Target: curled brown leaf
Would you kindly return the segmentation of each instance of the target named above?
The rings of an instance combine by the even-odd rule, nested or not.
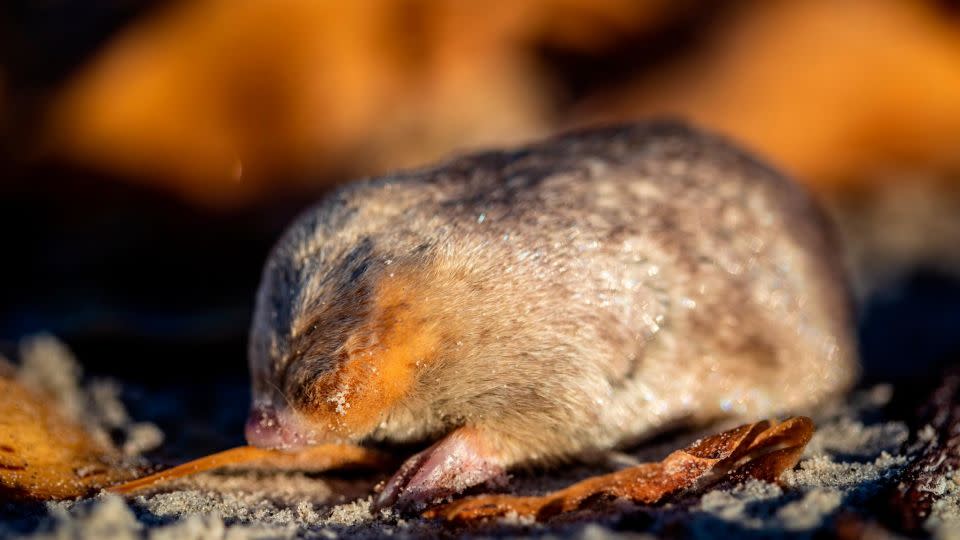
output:
[[[672,453],[660,462],[643,464],[613,473],[588,479],[561,490],[542,496],[487,495],[469,498],[429,510],[425,516],[460,522],[474,521],[513,514],[543,521],[556,515],[584,509],[600,501],[615,499],[624,499],[643,504],[655,504],[677,494],[711,485],[723,479],[738,480],[750,477],[773,481],[785,470],[795,465],[814,430],[814,423],[807,417],[795,417],[778,424],[768,421],[745,425],[702,439],[683,449]]]

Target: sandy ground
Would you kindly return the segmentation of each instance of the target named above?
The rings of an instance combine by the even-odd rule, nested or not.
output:
[[[709,490],[657,507],[643,507],[624,502],[607,512],[560,517],[546,524],[508,518],[476,527],[461,528],[423,519],[370,511],[371,490],[386,474],[361,472],[320,474],[231,471],[207,473],[166,485],[129,499],[106,493],[79,501],[5,505],[0,510],[0,537],[47,538],[232,538],[334,538],[493,536],[588,538],[645,536],[707,538],[733,534],[750,537],[807,537],[826,533],[831,537],[853,522],[858,532],[890,537],[870,516],[879,493],[894,483],[909,459],[899,452],[910,435],[906,424],[883,419],[883,406],[892,398],[892,386],[880,385],[854,393],[844,402],[813,412],[819,428],[796,469],[785,473],[779,486],[756,481]],[[119,398],[119,384],[106,381],[82,382],[76,364],[66,349],[50,337],[28,343],[21,352],[21,374],[56,389],[66,408],[95,428],[120,433],[127,453],[136,454],[160,446],[163,436],[155,426],[131,419]],[[573,465],[560,470],[515,474],[507,490],[525,494],[540,493],[635,462],[655,460],[695,439],[698,433],[684,433],[609,456],[598,463]],[[960,471],[943,480],[932,515],[925,522],[926,531],[936,538],[960,538]]]

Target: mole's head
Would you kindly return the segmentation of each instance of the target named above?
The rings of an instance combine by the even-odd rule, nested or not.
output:
[[[247,441],[256,446],[289,448],[319,443],[360,439],[374,431],[393,408],[400,407],[418,391],[418,380],[425,370],[436,368],[449,324],[431,282],[431,273],[424,263],[399,263],[374,255],[368,248],[327,261],[306,260],[279,249],[269,260],[257,301],[250,341],[250,362],[253,385],[253,404],[246,428]]]

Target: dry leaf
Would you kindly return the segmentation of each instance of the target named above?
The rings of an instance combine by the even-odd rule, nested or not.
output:
[[[381,467],[392,462],[389,458],[378,451],[351,445],[321,445],[290,453],[249,447],[241,447],[210,455],[160,472],[133,480],[145,468],[131,463],[115,448],[96,439],[83,427],[63,414],[55,405],[56,401],[26,387],[17,379],[15,370],[4,362],[0,362],[0,499],[57,500],[89,496],[103,488],[119,493],[128,493],[169,480],[208,470],[232,466],[278,470],[297,470],[318,472],[336,468],[355,467]]]
[[[885,515],[904,533],[919,536],[930,533],[924,526],[931,520],[948,513],[955,503],[950,502],[950,491],[944,487],[949,481],[960,482],[960,476],[957,472],[960,468],[960,368],[954,367],[943,374],[940,383],[927,399],[913,424],[922,427],[915,440],[903,448],[912,460],[902,473],[898,482],[892,489],[887,506],[890,512]]]
[[[42,500],[74,498],[89,495],[108,485],[124,481],[135,476],[138,470],[126,464],[118,451],[97,441],[82,427],[67,418],[53,405],[54,401],[27,389],[14,378],[2,377],[0,381],[0,498]]]
[[[644,464],[613,473],[588,479],[561,490],[542,496],[487,495],[469,498],[427,511],[425,517],[439,517],[452,521],[472,521],[513,514],[542,521],[559,514],[580,510],[601,501],[620,498],[643,504],[655,504],[679,493],[713,484],[721,480],[739,481],[751,477],[774,481],[785,470],[795,465],[814,430],[813,421],[804,417],[795,417],[778,424],[767,421],[742,426],[698,441],[684,449],[673,452],[661,462]]]
[[[154,474],[111,487],[109,491],[122,494],[127,494],[146,488],[153,487],[160,483],[202,472],[227,467],[238,467],[276,470],[291,470],[317,472],[348,467],[381,467],[393,461],[386,455],[371,449],[353,445],[328,444],[310,447],[296,452],[284,452],[247,446],[239,447],[206,456]]]

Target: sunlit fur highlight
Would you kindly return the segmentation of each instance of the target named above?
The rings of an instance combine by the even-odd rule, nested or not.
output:
[[[550,462],[625,444],[677,424],[740,416],[762,417],[809,406],[847,389],[857,374],[851,307],[833,239],[816,206],[798,186],[722,139],[673,123],[647,123],[572,133],[523,148],[460,157],[432,168],[361,181],[336,191],[294,223],[269,257],[257,301],[249,349],[255,401],[284,409],[315,431],[317,442],[332,439],[410,441],[438,438],[467,426],[505,467]]]

